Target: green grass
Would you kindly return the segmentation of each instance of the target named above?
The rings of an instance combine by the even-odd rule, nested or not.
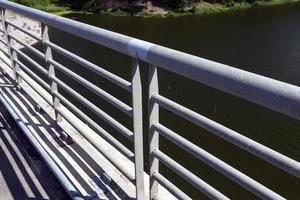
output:
[[[282,4],[291,3],[297,2],[300,0],[260,0],[262,1],[257,1],[253,4],[255,4],[259,6],[267,6],[278,5]]]
[[[67,11],[70,11],[70,9],[65,7],[58,6],[54,4],[49,4],[48,6],[39,8],[38,9],[48,12],[53,13],[63,13]]]
[[[11,1],[21,4],[32,7],[36,8],[37,7],[45,7],[49,5],[50,4],[50,0],[11,0]]]
[[[160,13],[150,12],[146,10],[140,11],[141,12],[132,13],[121,10],[113,10],[107,9],[109,10],[101,11],[98,13],[102,15],[113,16],[127,16],[144,17],[165,17],[165,15]]]
[[[25,5],[26,6],[38,9],[44,11],[52,13],[57,13],[68,10],[68,8],[61,6],[59,6],[51,2],[53,1],[50,0],[11,0],[14,2]]]
[[[218,4],[206,3],[204,2],[196,4],[191,7],[187,7],[181,10],[169,12],[167,16],[172,16],[174,17],[186,15],[203,15],[217,13],[221,13],[233,11],[238,10],[249,9],[249,8],[261,6],[261,7],[266,6],[270,6],[283,4],[297,2],[300,0],[258,0],[260,1],[256,1],[252,4],[245,2],[237,3],[233,3],[229,5]]]
[[[199,15],[215,13],[219,13],[226,12],[234,10],[240,10],[250,8],[252,5],[248,3],[244,2],[240,3],[234,3],[230,5],[213,4],[207,3],[202,3],[198,4],[192,8],[191,7],[190,12],[196,14],[194,15]]]
[[[115,16],[130,16],[130,13],[120,10],[113,10],[109,9],[107,10],[103,10],[98,13],[102,15]]]

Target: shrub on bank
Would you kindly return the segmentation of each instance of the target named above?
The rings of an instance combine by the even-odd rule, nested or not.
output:
[[[18,3],[31,7],[40,8],[44,7],[49,6],[50,2],[50,0],[11,0],[14,2]]]

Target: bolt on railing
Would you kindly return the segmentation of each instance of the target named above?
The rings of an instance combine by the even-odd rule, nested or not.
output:
[[[159,105],[151,100],[151,97],[158,94],[158,82],[157,71],[157,67],[150,65],[149,68],[149,106],[148,110],[149,114],[149,147],[150,147],[149,151],[153,153],[154,150],[159,148],[159,135],[157,131],[152,128],[152,124],[153,124],[159,121]],[[152,155],[154,154],[150,154],[149,158],[150,176],[150,199],[156,198],[158,195],[158,184],[157,180],[153,177],[155,173],[159,173],[159,162],[157,158]]]
[[[145,198],[144,185],[144,159],[143,136],[143,124],[142,115],[143,117],[142,110],[142,89],[141,80],[140,67],[138,58],[133,58],[132,65],[132,96],[133,118],[133,124],[134,144],[135,166],[135,177],[136,193],[136,197],[137,199],[141,199]]]

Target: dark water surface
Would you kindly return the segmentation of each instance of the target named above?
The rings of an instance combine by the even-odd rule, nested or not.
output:
[[[258,8],[238,12],[206,16],[191,16],[176,18],[148,18],[115,17],[77,14],[66,16],[73,19],[142,39],[189,53],[223,63],[242,69],[280,80],[300,86],[300,3],[281,6]],[[300,161],[300,122],[256,105],[160,69],[159,74],[160,93],[218,122],[292,158]],[[162,123],[178,133],[256,180],[289,199],[300,199],[300,180],[276,168],[204,130],[162,109],[160,115]],[[51,40],[125,78],[130,81],[130,58],[119,54],[81,39],[52,29]],[[256,199],[254,196],[200,161],[197,160],[169,142],[161,138],[160,148],[173,158],[213,186],[232,199]],[[107,90],[130,105],[130,95],[65,58],[55,54],[55,59]],[[82,94],[86,95],[97,105],[130,128],[131,120],[103,101],[85,90],[73,81],[58,74]],[[196,199],[207,199],[203,195],[173,173],[162,166],[161,170],[165,176],[174,181],[177,185]],[[98,122],[124,143],[130,144],[109,126],[97,118]],[[144,95],[146,100],[147,68],[143,69]],[[86,109],[77,102],[78,106],[82,109]],[[96,119],[92,112],[88,114]],[[145,121],[145,133],[148,125]]]

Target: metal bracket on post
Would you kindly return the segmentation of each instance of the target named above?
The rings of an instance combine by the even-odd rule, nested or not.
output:
[[[159,163],[158,159],[153,156],[152,157],[152,153],[155,149],[159,149],[159,135],[157,131],[153,130],[153,128],[151,128],[153,124],[159,122],[159,106],[158,104],[151,101],[151,97],[159,93],[158,80],[157,71],[157,67],[154,66],[150,64],[149,69],[149,96],[148,103],[149,123],[149,147],[150,145],[149,154],[150,154],[149,158],[150,178],[149,176],[150,182],[150,200],[155,199],[156,196],[157,198],[158,192],[158,184],[156,180],[153,177],[154,174],[159,172]]]
[[[133,117],[133,121],[134,143],[135,165],[135,173],[136,195],[136,199],[139,200],[144,200],[145,198],[144,185],[144,174],[143,143],[143,131],[142,108],[142,89],[140,72],[140,68],[138,60],[138,58],[133,58],[132,71],[132,97]]]
[[[53,103],[53,107],[55,111],[55,117],[57,122],[58,122],[62,121],[62,117],[57,111],[57,109],[60,105],[60,100],[53,94],[58,91],[58,87],[56,82],[53,81],[50,77],[55,77],[55,69],[53,65],[49,62],[49,59],[52,59],[52,51],[50,47],[45,44],[45,42],[50,41],[49,39],[48,26],[42,23],[41,25],[42,31],[42,40],[43,48],[45,56],[45,60],[46,66],[48,70],[48,78],[49,76],[50,82],[51,88],[51,92]]]
[[[9,55],[10,56],[11,64],[11,68],[12,68],[14,73],[14,77],[16,84],[20,83],[21,81],[21,77],[19,76],[20,70],[20,68],[19,65],[14,61],[18,59],[17,54],[11,47],[15,44],[15,40],[14,42],[13,38],[9,37],[9,33],[12,31],[12,27],[8,24],[4,21],[6,21],[6,17],[7,13],[6,14],[6,9],[2,8],[1,9],[1,13],[2,25],[4,33],[7,46]]]

